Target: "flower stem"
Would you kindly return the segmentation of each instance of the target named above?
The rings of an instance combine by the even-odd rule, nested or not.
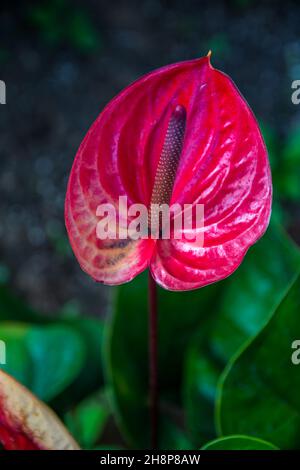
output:
[[[157,352],[157,316],[158,312],[157,305],[157,289],[156,284],[149,270],[149,280],[148,284],[149,294],[149,386],[150,408],[151,441],[151,445],[152,449],[157,449],[158,445],[158,403],[159,399],[158,392],[158,375]]]

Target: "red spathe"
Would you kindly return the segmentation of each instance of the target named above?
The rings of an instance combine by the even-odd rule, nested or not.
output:
[[[267,153],[257,122],[251,110],[229,77],[211,66],[209,56],[199,59],[170,65],[157,70],[141,78],[125,89],[107,105],[88,132],[77,153],[70,176],[66,198],[65,209],[66,225],[72,247],[81,267],[96,280],[109,285],[121,284],[129,281],[148,267],[157,283],[168,290],[189,290],[201,287],[227,277],[239,266],[248,248],[262,236],[268,226],[271,210],[272,190],[271,177]],[[186,118],[184,139],[170,203],[188,204],[204,204],[204,244],[201,248],[186,239],[152,240],[138,240],[120,244],[118,240],[99,240],[96,236],[97,217],[95,212],[99,204],[112,203],[117,207],[119,196],[127,196],[128,204],[139,203],[149,206],[156,173],[171,115],[178,104],[186,110]]]

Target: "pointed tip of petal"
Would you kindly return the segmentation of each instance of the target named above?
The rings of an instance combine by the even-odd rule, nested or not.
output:
[[[209,50],[205,58],[206,58],[208,62],[208,66],[209,65],[211,69],[215,69],[214,68],[211,63],[212,50]]]

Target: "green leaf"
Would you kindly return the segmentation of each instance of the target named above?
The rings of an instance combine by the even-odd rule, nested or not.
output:
[[[254,246],[250,250],[239,269],[229,278],[223,282],[223,297],[221,301],[221,306],[204,329],[197,334],[187,354],[184,386],[185,407],[187,415],[187,423],[194,443],[199,446],[204,441],[215,437],[214,414],[214,406],[218,379],[225,366],[235,352],[248,340],[261,330],[272,314],[278,303],[295,276],[300,270],[300,251],[276,224],[271,224],[265,236]]]
[[[69,323],[80,335],[85,344],[87,354],[86,355],[85,367],[83,369],[78,380],[81,383],[76,384],[77,390],[81,389],[84,394],[90,393],[101,386],[104,380],[103,375],[102,353],[103,349],[104,321],[98,318],[86,317],[81,316],[69,322]]]
[[[300,187],[299,183],[300,175],[299,165],[300,161],[300,125],[298,124],[290,128],[282,154],[282,163],[277,180],[277,187],[284,197],[297,201],[300,197]]]
[[[190,436],[195,445],[199,446],[208,439],[212,439],[216,436],[214,421],[214,404],[218,379],[222,370],[222,364],[214,360],[209,350],[206,350],[204,346],[205,339],[197,336],[197,340],[191,343],[187,356],[185,369],[184,390],[184,397],[186,418],[186,422]]]
[[[300,280],[299,276],[277,308],[275,314],[264,328],[228,365],[221,379],[218,397],[218,404],[216,416],[219,430],[222,434],[243,433],[256,436],[268,440],[283,449],[299,449],[300,441],[299,433],[300,425],[300,376],[299,369],[292,361],[292,343],[300,337],[299,313],[300,309]]]
[[[33,326],[26,324],[4,322],[0,324],[0,337],[5,344],[6,350],[6,364],[1,367],[26,386],[44,401],[48,401],[63,391],[76,377],[80,371],[83,363],[84,353],[84,347],[79,336],[69,327],[57,325]]]
[[[81,402],[73,409],[66,414],[65,418],[65,422],[70,432],[84,449],[90,449],[98,442],[102,435],[105,426],[108,420],[110,414],[110,410],[107,402],[105,392],[100,392],[87,398]]]
[[[186,433],[178,423],[177,424],[175,415],[172,420],[172,415],[164,415],[161,420],[160,439],[160,447],[164,450],[168,450],[172,449],[179,450],[193,450],[194,448],[193,444],[191,443],[186,434]]]
[[[0,368],[2,369],[24,385],[28,386],[32,383],[33,366],[32,359],[25,342],[25,338],[28,330],[28,326],[23,324],[0,322],[0,338],[4,347],[5,364],[0,364]]]
[[[250,436],[240,435],[233,435],[220,438],[212,441],[203,446],[201,450],[278,450],[278,448],[272,444],[268,442],[261,439],[255,438]]]
[[[65,326],[53,324],[41,327],[35,327],[30,329],[26,337],[26,344],[30,353],[34,366],[31,388],[35,394],[45,401],[49,401],[62,392],[78,375],[83,365],[85,354],[84,344],[78,334],[72,328]]]
[[[299,124],[290,127],[289,131],[284,141],[276,133],[273,129],[261,122],[261,127],[268,151],[272,172],[274,191],[274,196],[275,200],[279,198],[291,199],[297,201],[300,197],[300,187],[299,183],[300,175],[299,167],[300,159],[300,128]]]
[[[68,410],[78,402],[82,400],[87,396],[97,391],[102,387],[104,382],[103,373],[103,364],[102,357],[103,343],[104,323],[101,319],[84,316],[76,316],[72,318],[64,317],[61,323],[75,330],[80,337],[84,345],[85,353],[84,363],[78,376],[58,399],[52,404],[55,408],[63,413]]]
[[[130,283],[119,288],[119,294],[117,298],[112,321],[108,326],[106,341],[106,370],[107,380],[112,392],[113,406],[117,421],[124,437],[131,447],[144,449],[150,447],[149,438],[148,379],[148,336],[147,277],[144,273]],[[183,415],[181,409],[181,386],[183,361],[188,343],[195,329],[205,321],[209,305],[213,306],[219,299],[215,294],[217,286],[213,285],[197,291],[177,293],[165,291],[159,288],[159,379],[162,415],[160,435],[160,448],[176,448],[183,445],[178,442],[178,426],[171,426],[174,421],[183,423]]]

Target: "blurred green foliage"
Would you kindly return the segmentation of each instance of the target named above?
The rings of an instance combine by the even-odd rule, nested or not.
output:
[[[210,439],[216,436],[216,432],[214,424],[214,409],[217,391],[218,380],[222,371],[232,356],[245,342],[259,331],[264,325],[300,268],[300,252],[278,226],[274,223],[269,228],[265,236],[250,250],[240,268],[228,279],[222,283],[225,288],[219,308],[215,311],[213,319],[206,322],[205,329],[199,332],[191,343],[187,356],[184,387],[187,418],[187,422],[192,438],[196,443],[199,438]]]
[[[101,46],[101,41],[99,33],[95,28],[90,17],[83,7],[77,7],[67,0],[45,0],[47,1],[36,4],[29,2],[27,9],[27,16],[29,24],[37,30],[44,41],[50,45],[59,46],[67,44],[79,51],[83,53],[88,53],[93,52]]]
[[[44,401],[49,401],[63,390],[76,378],[83,364],[84,358],[84,345],[79,335],[72,329],[63,325],[57,324],[39,326],[22,323],[2,322],[0,326],[0,336],[6,345],[6,365],[2,366],[5,371],[13,376],[29,388]]]
[[[86,398],[70,411],[66,414],[65,419],[68,428],[82,448],[87,449],[92,449],[97,444],[97,440],[100,439],[110,416],[110,412],[105,391],[104,390]]]
[[[272,173],[275,205],[275,216],[282,222],[287,222],[289,211],[285,212],[282,208],[282,203],[300,202],[300,123],[290,127],[286,136],[280,137],[273,128],[261,122],[261,127],[267,148],[270,160]],[[273,212],[274,215],[274,207]]]
[[[300,380],[300,375],[295,364],[291,360],[291,346],[296,336],[300,331],[299,321],[300,301],[300,276],[298,276],[289,289],[285,291],[285,295],[277,307],[274,314],[267,324],[257,335],[252,342],[241,348],[229,362],[220,380],[216,411],[217,425],[220,433],[230,434],[232,429],[236,432],[245,432],[271,441],[282,449],[299,449],[300,441],[299,435],[300,423],[300,400],[299,396]]]
[[[298,202],[300,198],[300,127],[295,125],[284,139],[267,125],[261,125],[269,153],[275,190],[272,221],[266,234],[248,253],[239,269],[226,280],[192,292],[172,293],[159,289],[159,373],[160,395],[160,449],[229,449],[300,448],[298,433],[300,426],[299,376],[297,367],[291,363],[291,343],[300,338],[299,295],[300,251],[277,222],[290,223],[286,204]],[[84,449],[149,448],[148,346],[147,281],[146,272],[130,283],[114,289],[115,299],[106,321],[82,315],[75,299],[64,305],[54,320],[43,316],[15,297],[6,286],[10,275],[8,267],[0,264],[0,340],[5,341],[7,364],[0,366],[53,407]],[[65,2],[57,0],[61,10],[52,13],[49,5],[31,13],[46,31],[51,30],[57,14],[62,14]],[[48,227],[47,233],[56,252],[64,256],[68,254],[69,246],[61,227]],[[60,25],[53,37],[61,41]]]
[[[300,251],[276,222],[272,221],[267,233],[249,252],[240,268],[228,279],[196,291],[173,293],[159,289],[159,343],[160,423],[160,449],[256,449],[299,448],[298,430],[300,425],[299,376],[297,367],[291,363],[291,343],[299,337],[299,295]],[[0,337],[6,344],[7,365],[1,366],[45,401],[56,411],[83,448],[87,449],[138,448],[149,448],[149,424],[147,314],[147,276],[143,274],[128,284],[116,288],[112,314],[105,321],[80,315],[75,308],[66,308],[54,319],[48,319],[29,308],[12,295],[4,284],[0,288]]]
[[[106,374],[107,382],[112,391],[112,405],[125,438],[130,445],[135,448],[149,448],[149,427],[144,425],[148,420],[148,350],[147,285],[147,276],[145,272],[131,283],[120,287],[116,302],[112,321],[107,324],[105,356]],[[188,442],[177,429],[175,418],[183,418],[181,407],[181,388],[184,357],[187,346],[194,331],[204,320],[206,311],[213,306],[215,299],[216,284],[201,291],[194,291],[187,293],[171,293],[159,288],[159,302],[161,313],[159,320],[159,377],[161,401],[167,412],[162,418],[161,441],[161,447],[165,449],[172,448],[186,448]],[[173,434],[170,433],[170,428],[173,421]]]

